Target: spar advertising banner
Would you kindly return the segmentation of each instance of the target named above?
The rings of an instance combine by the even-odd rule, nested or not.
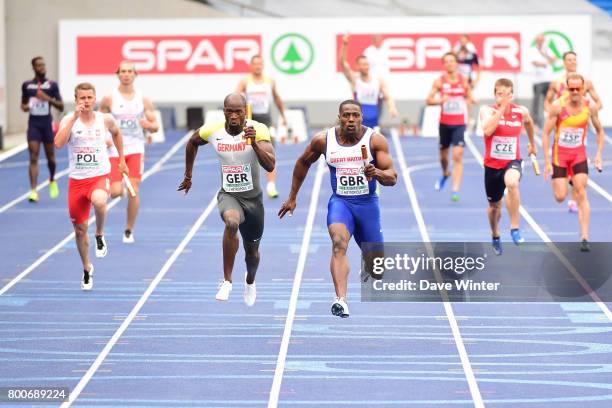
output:
[[[589,16],[461,16],[452,17],[317,19],[261,19],[109,20],[73,20],[60,22],[60,84],[63,95],[71,95],[77,82],[91,81],[102,94],[118,84],[114,73],[120,60],[128,59],[134,61],[139,72],[137,85],[156,102],[220,102],[224,96],[235,89],[241,77],[247,73],[251,55],[260,54],[264,57],[265,72],[276,80],[280,94],[286,101],[337,101],[350,97],[350,87],[340,71],[339,54],[343,33],[350,33],[348,60],[352,63],[371,44],[373,33],[383,37],[382,47],[387,59],[390,72],[387,78],[392,95],[399,100],[419,100],[425,98],[433,81],[440,73],[442,55],[453,47],[462,33],[468,34],[479,55],[483,74],[475,96],[491,97],[494,79],[504,76],[516,81],[515,96],[531,97],[529,51],[537,34],[545,33],[547,46],[554,55],[560,56],[566,51],[573,50],[578,53],[579,71],[588,75],[590,70],[591,48],[591,21]],[[558,61],[554,70],[562,72],[562,64]]]

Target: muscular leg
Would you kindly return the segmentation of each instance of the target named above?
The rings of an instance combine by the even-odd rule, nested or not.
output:
[[[88,225],[89,223],[85,222],[80,224],[73,224],[74,229],[75,233],[75,238],[78,251],[83,265],[83,269],[89,269],[90,262],[88,250],[89,246],[89,241],[87,233]]]
[[[225,223],[225,226],[223,238],[223,261],[224,279],[230,282],[232,281],[232,274],[235,258],[239,245],[238,230],[240,222],[240,213],[236,210],[228,210],[223,213],[222,217]]]
[[[443,175],[447,176],[449,175],[448,168],[448,158],[449,148],[440,148],[439,151],[439,157]]]
[[[91,200],[94,207],[96,222],[96,236],[104,235],[104,227],[107,209],[108,194],[105,190],[97,189],[92,192],[91,196]]]
[[[578,216],[580,228],[581,239],[586,239],[588,241],[590,216],[590,205],[587,197],[586,184],[587,186],[588,175],[584,173],[574,174],[572,178],[573,184],[573,189],[578,207]]]
[[[336,223],[328,226],[328,230],[332,243],[332,255],[330,263],[330,267],[336,293],[338,297],[346,298],[347,288],[347,283],[349,271],[349,264],[346,254],[350,237],[347,227],[343,224]]]
[[[520,217],[519,213],[520,201],[519,185],[520,175],[519,171],[513,169],[509,169],[505,172],[504,181],[507,191],[506,204],[510,219],[511,229],[518,229]]]
[[[128,194],[127,216],[127,220],[126,229],[131,231],[133,228],[135,223],[139,208],[140,202],[139,192],[140,180],[133,178],[129,178],[136,194],[135,198]]]
[[[567,195],[568,191],[568,185],[567,181],[565,177],[552,178],[552,186],[555,199],[559,204],[564,201]]]
[[[247,271],[246,283],[250,285],[255,281],[255,278],[260,259],[260,254],[259,249],[260,239],[254,242],[250,242],[244,241],[243,244],[245,252],[245,260]]]
[[[40,147],[41,142],[35,141],[28,141],[29,159],[30,157],[29,166],[29,174],[31,189],[35,189],[36,188],[39,171],[38,163]]]
[[[452,152],[453,160],[452,186],[452,192],[458,192],[460,188],[463,166],[462,160],[464,148],[463,146],[453,146]]]
[[[501,218],[501,200],[495,202],[490,202],[487,210],[487,214],[491,230],[492,236],[495,237],[500,237],[499,228],[499,222]]]
[[[55,151],[53,143],[45,143],[44,146],[45,154],[47,159],[47,163],[50,175],[49,180],[54,182],[54,178],[56,170]]]
[[[116,198],[122,195],[123,191],[123,185],[121,181],[111,182],[110,194],[111,198]]]

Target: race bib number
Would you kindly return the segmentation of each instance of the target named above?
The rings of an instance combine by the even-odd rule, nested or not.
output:
[[[250,164],[244,164],[240,165],[222,165],[223,189],[227,192],[244,192],[252,190],[254,188]]]
[[[569,148],[576,148],[581,146],[582,144],[584,129],[578,128],[561,128],[560,131],[558,145],[562,147]]]
[[[116,120],[121,131],[133,131],[139,128],[139,124],[137,116],[133,115],[126,115],[124,116],[118,116]]]
[[[364,173],[364,167],[358,168],[336,168],[336,177],[337,181],[336,190],[336,194],[341,195],[348,196],[365,195],[369,194],[369,187],[367,179]]]
[[[99,158],[100,156],[100,148],[96,147],[75,147],[73,152],[75,160],[75,170],[90,170],[99,168],[101,165]]]
[[[265,114],[269,112],[269,101],[266,94],[262,96],[259,96],[253,97],[250,101],[252,105],[252,112],[256,114]]]
[[[465,114],[466,108],[465,100],[462,98],[452,98],[443,103],[442,107],[442,111],[447,114],[454,115],[461,115]]]
[[[517,138],[511,137],[493,136],[491,147],[491,157],[502,160],[515,160],[517,156]]]
[[[30,114],[34,116],[46,116],[50,114],[49,101],[43,101],[35,97],[30,97],[28,102],[29,110]]]
[[[375,89],[366,88],[364,89],[360,89],[357,93],[357,99],[361,104],[372,105],[377,105],[378,103],[379,91]]]

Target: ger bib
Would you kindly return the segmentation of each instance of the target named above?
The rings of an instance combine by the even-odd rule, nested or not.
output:
[[[517,138],[513,137],[493,136],[491,147],[491,157],[496,159],[505,160],[515,160],[517,156]]]
[[[30,97],[28,101],[29,113],[34,116],[46,116],[50,114],[49,103],[48,101],[43,101],[35,97]]]
[[[254,188],[250,164],[242,164],[238,165],[222,165],[223,189],[227,192],[244,192],[252,190]]]
[[[558,146],[566,148],[576,148],[582,146],[583,134],[584,130],[581,128],[561,128],[559,132],[559,137]]]
[[[336,168],[336,173],[337,181],[336,194],[346,196],[350,196],[365,195],[369,194],[369,187],[367,179],[364,173],[364,167],[358,167],[342,168]]]

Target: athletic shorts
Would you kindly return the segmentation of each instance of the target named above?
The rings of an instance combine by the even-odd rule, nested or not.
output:
[[[568,149],[563,149],[559,148],[556,154],[556,164],[553,163],[553,173],[552,178],[572,177],[575,174],[583,173],[588,174],[588,164],[586,154],[586,150],[583,146],[582,148]]]
[[[100,189],[110,194],[110,181],[107,175],[99,176],[80,180],[69,178],[68,187],[68,206],[71,222],[75,224],[81,224],[87,221],[89,217],[91,206],[91,196],[94,191]]]
[[[264,227],[264,215],[265,213],[261,194],[253,198],[245,199],[220,190],[217,196],[218,206],[219,212],[222,219],[225,212],[229,210],[235,210],[239,212],[240,216],[240,220],[239,231],[244,241],[255,242],[262,238]]]
[[[502,198],[506,187],[504,177],[507,170],[512,169],[518,170],[522,178],[522,160],[512,160],[505,168],[497,169],[485,166],[484,180],[485,184],[485,189],[488,201],[492,203],[500,201]]]
[[[27,132],[27,142],[34,141],[46,144],[52,144],[54,141],[54,135],[52,127],[52,122],[48,121],[40,122],[34,122],[30,121],[28,125]]]
[[[129,178],[134,179],[141,180],[143,172],[144,164],[144,154],[140,153],[137,153],[124,156],[129,172]],[[110,181],[111,183],[118,182],[122,181],[122,176],[119,170],[119,157],[110,157],[109,159],[111,164]]]
[[[362,125],[372,128],[379,126],[379,122],[380,110],[378,109],[378,105],[372,105],[362,104]]]
[[[383,238],[379,202],[377,196],[372,196],[366,200],[360,201],[344,199],[337,195],[332,195],[328,203],[327,226],[338,223],[343,224],[347,227],[350,235],[353,236],[357,244],[361,247],[362,242],[383,243]]]
[[[439,145],[440,149],[447,149],[451,144],[454,146],[465,146],[464,138],[464,134],[466,129],[466,125],[453,125],[439,124]]]

